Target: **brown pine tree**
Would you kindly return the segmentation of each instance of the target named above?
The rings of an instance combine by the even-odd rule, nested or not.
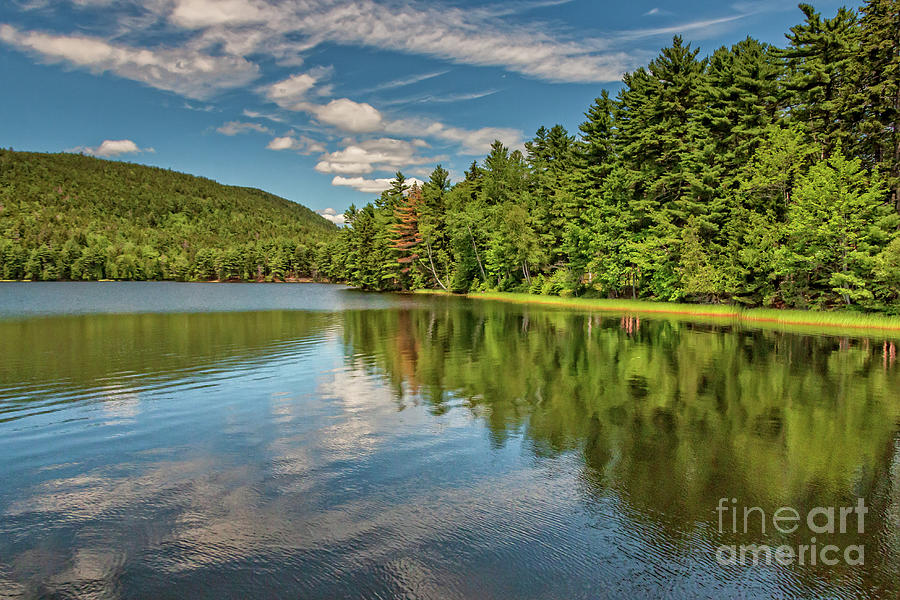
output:
[[[396,221],[393,230],[395,236],[392,240],[392,247],[399,253],[398,262],[402,265],[401,273],[408,274],[411,268],[418,260],[420,256],[418,250],[423,239],[419,231],[419,212],[423,199],[422,190],[415,183],[410,189],[407,195],[395,210],[394,214]]]

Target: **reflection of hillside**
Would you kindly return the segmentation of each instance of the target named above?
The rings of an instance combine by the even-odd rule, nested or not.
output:
[[[14,406],[1,404],[4,398],[14,397],[16,404],[74,390],[83,395],[87,389],[96,389],[101,397],[144,383],[180,378],[208,370],[222,370],[239,363],[243,365],[289,350],[288,346],[320,332],[336,321],[334,314],[293,311],[269,311],[248,313],[223,313],[90,315],[38,318],[0,322],[0,399],[0,414],[14,410]]]
[[[758,505],[771,511],[780,506],[841,505],[847,499],[861,494],[874,503],[877,484],[888,480],[894,440],[900,425],[900,369],[885,364],[880,343],[757,331],[728,330],[671,321],[633,320],[480,304],[468,310],[451,306],[394,312],[345,313],[343,320],[348,360],[381,373],[398,389],[405,383],[440,410],[448,392],[464,397],[489,427],[498,445],[515,432],[523,432],[535,454],[544,456],[576,451],[583,456],[587,493],[601,495],[611,488],[641,515],[665,521],[669,531],[687,533],[698,523],[709,523],[718,497],[738,497],[743,505]]]

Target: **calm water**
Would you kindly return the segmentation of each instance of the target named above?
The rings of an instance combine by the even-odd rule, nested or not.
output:
[[[881,340],[816,337],[665,320],[648,320],[444,298],[369,295],[325,285],[68,283],[0,285],[0,597],[161,598],[612,598],[701,597],[896,598],[900,592],[900,366]],[[799,546],[815,535],[806,524],[790,535],[761,529],[756,519],[747,533],[719,528],[719,498],[763,509],[853,506],[861,497],[869,508],[864,530],[818,536],[820,544],[865,547],[864,565],[720,565],[715,558],[720,545],[756,544]]]

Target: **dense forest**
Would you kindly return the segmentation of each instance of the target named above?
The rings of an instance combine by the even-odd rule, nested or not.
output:
[[[648,65],[625,75],[618,95],[604,93],[589,107],[575,136],[559,125],[539,129],[521,152],[496,142],[483,162],[472,164],[461,181],[451,185],[447,171],[438,166],[423,187],[408,186],[399,172],[391,188],[371,204],[345,212],[349,225],[333,241],[332,262],[322,268],[332,277],[366,289],[395,290],[428,287],[459,292],[497,290],[566,295],[639,298],[822,309],[838,307],[896,312],[900,309],[900,9],[896,0],[869,0],[858,11],[842,8],[830,19],[801,4],[803,22],[790,29],[784,47],[774,47],[750,38],[701,58],[699,49],[677,37]]]
[[[123,279],[226,280],[268,281],[319,276],[317,264],[330,262],[328,241],[337,231],[335,226],[307,208],[260,190],[222,185],[210,180],[147,166],[103,160],[75,154],[44,154],[0,150],[0,279],[71,280]]]

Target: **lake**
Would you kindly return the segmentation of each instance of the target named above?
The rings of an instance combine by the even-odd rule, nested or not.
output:
[[[896,598],[900,592],[900,366],[882,338],[844,338],[748,329],[729,324],[574,311],[434,296],[375,295],[319,284],[0,283],[0,598],[632,598]],[[807,548],[806,560],[729,560],[729,547]],[[830,509],[847,517],[845,529],[819,533]],[[772,520],[782,507],[801,515],[792,532]],[[840,512],[863,501],[868,513]]]

